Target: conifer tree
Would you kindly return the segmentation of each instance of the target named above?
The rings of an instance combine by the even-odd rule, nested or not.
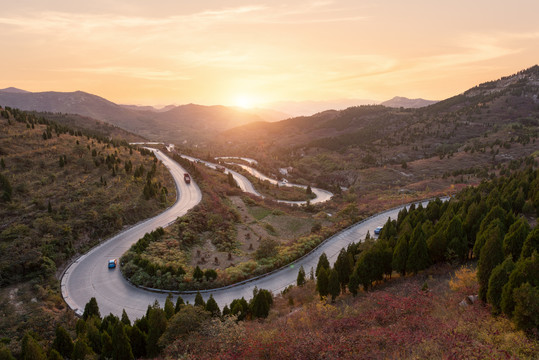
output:
[[[199,266],[196,266],[196,267],[193,272],[193,278],[198,281],[201,281],[203,278],[204,274],[202,270],[201,270]]]
[[[219,317],[221,314],[220,309],[212,294],[211,294],[207,302],[206,301],[205,310],[209,312],[210,312],[213,317]]]
[[[94,298],[96,297],[92,297],[86,305],[83,314],[83,319],[86,320],[91,317],[96,315],[99,319],[101,317],[96,299]]]
[[[21,358],[24,360],[46,360],[46,357],[44,351],[38,343],[30,334],[26,333],[22,340],[21,349]]]
[[[493,269],[503,261],[502,239],[500,234],[494,234],[494,236],[489,237],[481,249],[479,258],[477,276],[480,288],[479,289],[479,296],[481,300],[486,301],[487,299],[488,283]]]
[[[149,313],[148,320],[148,328],[149,328],[147,340],[147,357],[155,357],[159,354],[160,350],[158,343],[159,339],[166,329],[167,325],[167,321],[165,313],[162,309],[157,306],[153,306]]]
[[[112,337],[113,349],[113,360],[133,360],[134,358],[131,347],[129,339],[125,331],[124,325],[120,322],[114,326],[113,331]]]
[[[400,236],[395,249],[393,253],[392,264],[392,268],[403,276],[406,274],[406,267],[408,255],[408,242],[406,236]]]
[[[517,261],[521,253],[523,245],[530,231],[530,228],[526,219],[522,217],[512,224],[504,238],[503,243],[503,249],[505,257],[511,254],[513,261]]]
[[[329,279],[328,290],[333,302],[335,301],[336,297],[340,294],[341,288],[339,280],[339,275],[337,271],[338,270],[332,269],[330,272]]]
[[[71,356],[71,360],[85,360],[88,355],[92,354],[92,350],[91,349],[86,342],[84,338],[81,338],[76,340],[74,344],[73,352]]]
[[[175,313],[178,313],[180,310],[182,305],[186,304],[185,303],[182,297],[178,295],[178,296],[175,307]]]
[[[131,329],[129,333],[129,338],[132,350],[132,353],[135,359],[138,359],[146,356],[147,337],[139,328],[136,324]]]
[[[532,252],[537,251],[539,254],[539,228],[537,225],[528,235],[525,240],[522,249],[520,256],[521,258],[525,258],[529,257],[534,253]]]
[[[124,325],[129,326],[131,326],[131,322],[124,308],[122,311],[121,321]]]
[[[346,251],[346,250],[342,248],[334,265],[334,269],[337,271],[338,275],[339,282],[341,287],[341,291],[344,293],[354,266],[353,261],[351,254]]]
[[[316,286],[321,298],[326,297],[329,293],[329,280],[328,273],[325,267],[320,267],[320,269],[317,278],[317,282]]]
[[[489,279],[487,295],[487,301],[491,304],[492,308],[492,313],[496,314],[500,313],[501,309],[501,304],[502,290],[504,285],[508,282],[510,274],[514,268],[515,264],[513,263],[512,259],[509,255],[502,263],[496,266],[493,270]]]
[[[59,325],[56,329],[56,335],[52,345],[52,348],[57,350],[63,357],[70,357],[73,351],[74,345],[71,337],[64,327]]]
[[[330,267],[328,259],[326,254],[324,253],[322,253],[319,258],[315,273],[316,277],[320,276],[319,275],[320,269],[323,268],[327,270],[325,271],[329,271]]]
[[[253,299],[250,308],[251,308],[252,316],[256,318],[265,318],[268,316],[271,305],[273,301],[271,293],[267,290],[263,289],[257,290],[255,287]]]
[[[205,307],[205,303],[203,298],[199,291],[198,293],[197,291],[195,298],[194,304],[195,306],[199,306],[203,308]]]
[[[357,272],[357,271],[354,270],[354,271],[350,277],[349,283],[348,284],[348,288],[350,292],[354,297],[357,295],[360,282],[359,276]]]
[[[305,283],[306,282],[305,277],[305,272],[303,266],[301,266],[298,272],[297,281],[297,286],[303,286]]]
[[[172,299],[172,294],[169,294],[165,300],[164,311],[167,319],[169,319],[173,316],[175,312],[175,308]]]

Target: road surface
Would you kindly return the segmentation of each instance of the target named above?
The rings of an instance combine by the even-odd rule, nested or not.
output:
[[[132,321],[144,315],[148,306],[156,300],[163,306],[168,293],[153,292],[135,287],[125,280],[119,269],[107,269],[108,259],[119,258],[135,242],[145,234],[160,226],[166,226],[201,201],[201,193],[193,180],[189,186],[183,182],[184,169],[157,150],[154,150],[157,156],[170,170],[178,187],[179,198],[175,205],[156,217],[144,221],[126,230],[103,243],[78,259],[67,268],[61,280],[62,294],[66,302],[77,314],[81,315],[85,305],[92,296],[96,298],[102,317],[111,313],[120,317],[124,308]],[[368,230],[372,235],[375,228],[384,224],[388,217],[397,218],[399,208],[381,213],[351,227],[326,240],[322,245],[296,262],[262,277],[238,284],[219,289],[205,291],[201,292],[206,301],[211,293],[221,308],[234,299],[244,297],[249,300],[255,287],[266,289],[277,294],[291,284],[295,284],[299,267],[303,266],[307,274],[315,268],[320,255],[325,252],[331,264],[335,262],[340,250],[351,243],[363,240]],[[194,303],[194,293],[182,293],[184,300]],[[173,295],[176,302],[177,295]]]

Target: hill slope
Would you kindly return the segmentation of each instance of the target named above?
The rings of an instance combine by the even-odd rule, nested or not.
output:
[[[385,101],[380,104],[387,107],[400,108],[400,107],[407,108],[419,108],[423,107],[437,103],[437,101],[427,100],[419,98],[415,99],[409,99],[409,98],[397,96],[389,100]]]
[[[148,108],[132,107],[118,105],[101,97],[80,91],[72,92],[42,92],[32,93],[17,89],[8,88],[0,91],[0,104],[29,111],[76,114],[109,123],[152,140],[181,143],[186,140],[190,143],[208,140],[221,131],[255,121],[263,121],[258,115],[222,106],[206,106],[191,104],[169,108],[165,111],[156,111]]]

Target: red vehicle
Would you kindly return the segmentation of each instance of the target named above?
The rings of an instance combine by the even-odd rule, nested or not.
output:
[[[184,180],[186,184],[190,184],[191,180],[190,175],[188,173],[184,173]]]

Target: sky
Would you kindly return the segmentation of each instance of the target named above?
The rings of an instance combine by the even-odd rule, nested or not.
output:
[[[126,1],[18,0],[3,3],[0,15],[0,88],[15,87],[31,91],[86,91],[122,104],[157,105],[195,103],[207,105],[217,104],[250,107],[280,101],[326,101],[349,99],[369,99],[381,101],[397,96],[441,100],[462,92],[480,83],[509,75],[539,63],[539,0],[477,0],[471,1],[403,0],[364,0],[342,1],[307,0],[283,1],[228,0],[224,1],[132,0]]]

